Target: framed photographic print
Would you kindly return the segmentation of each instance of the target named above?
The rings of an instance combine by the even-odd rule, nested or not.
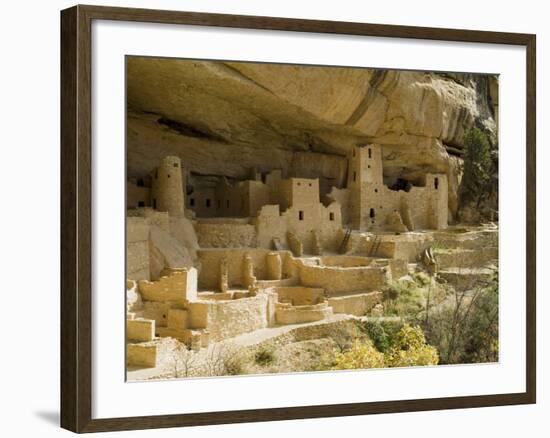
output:
[[[535,403],[535,35],[524,34],[87,6],[76,6],[61,13],[62,204],[61,427],[77,432],[152,428]]]

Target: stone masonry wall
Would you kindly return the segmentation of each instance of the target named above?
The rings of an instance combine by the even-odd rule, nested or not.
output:
[[[334,293],[360,291],[370,291],[379,289],[388,283],[388,269],[383,267],[379,268],[363,267],[348,268],[330,267],[306,266],[303,263],[299,270],[300,280],[304,286],[324,288],[328,294]]]
[[[152,282],[143,280],[139,282],[139,290],[143,299],[150,301],[154,301],[163,302],[172,301],[184,303],[190,300],[195,300],[197,297],[197,270],[194,268],[189,268],[174,272],[169,276],[163,276],[158,281]]]
[[[127,246],[126,269],[126,275],[128,279],[135,280],[150,280],[149,251],[149,225],[147,219],[136,217],[128,217],[126,222],[127,226]]]
[[[213,290],[217,291],[219,288],[219,268],[221,261],[226,258],[228,266],[228,279],[229,287],[243,287],[242,269],[245,255],[249,254],[252,260],[254,267],[254,274],[258,280],[268,279],[267,264],[267,254],[273,251],[260,248],[235,248],[233,249],[202,249],[197,252],[201,267],[198,278],[198,284],[200,289]],[[280,252],[283,263],[283,276],[288,276],[289,263],[285,263],[286,258],[290,256],[288,251],[282,251]]]
[[[207,328],[209,335],[209,339],[214,342],[264,328],[268,326],[268,295],[261,293],[254,297],[244,298],[228,301],[217,301],[213,300],[190,303],[189,308],[189,320],[190,328],[195,329]]]
[[[224,223],[199,223],[194,226],[197,234],[200,247],[205,248],[231,248],[256,247],[256,231],[253,225],[246,224]]]

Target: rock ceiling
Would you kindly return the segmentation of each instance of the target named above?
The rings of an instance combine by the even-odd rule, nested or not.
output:
[[[128,176],[137,177],[150,173],[164,155],[178,155],[187,169],[198,175],[212,175],[243,179],[249,176],[251,167],[263,172],[282,167],[289,175],[330,178],[338,186],[344,181],[346,169],[345,153],[353,145],[374,142],[383,145],[385,176],[415,179],[425,172],[445,172],[449,175],[450,208],[455,211],[459,174],[459,164],[465,130],[475,123],[496,136],[496,126],[493,117],[498,100],[496,78],[485,75],[449,74],[365,69],[226,62],[213,62],[135,57],[129,57],[127,63],[127,104]]]

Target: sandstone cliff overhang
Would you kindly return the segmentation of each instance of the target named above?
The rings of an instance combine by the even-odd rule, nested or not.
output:
[[[148,174],[163,156],[179,155],[185,168],[193,175],[246,179],[252,167],[263,172],[284,168],[290,176],[328,179],[340,187],[345,180],[346,154],[354,145],[370,142],[382,144],[384,153],[384,177],[390,179],[399,177],[416,180],[426,173],[446,173],[449,181],[449,208],[453,214],[456,210],[464,132],[475,124],[483,127],[496,139],[495,117],[498,94],[495,77],[486,75],[430,73],[423,72],[228,62],[181,60],[158,58],[129,57],[127,61],[127,104],[128,176],[137,178]]]

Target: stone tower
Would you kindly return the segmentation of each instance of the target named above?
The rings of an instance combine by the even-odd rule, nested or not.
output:
[[[352,227],[356,229],[366,229],[377,222],[379,214],[378,207],[380,205],[379,198],[381,197],[384,185],[383,180],[383,174],[382,153],[380,145],[374,144],[369,145],[354,147],[348,157],[348,181],[347,186],[350,191],[351,198],[354,201],[350,203],[350,216]]]
[[[162,161],[159,167],[152,174],[151,202],[153,208],[159,211],[165,211],[174,216],[180,216],[184,214],[184,191],[181,165],[181,161],[178,157],[172,156],[167,156]]]
[[[428,212],[428,224],[433,229],[445,229],[448,225],[448,182],[446,174],[426,174],[426,189],[429,190],[430,200],[430,209]]]
[[[364,146],[354,147],[351,153],[348,157],[348,188],[358,187],[363,183],[383,184],[383,175],[382,154],[381,147],[376,144],[371,144]]]

